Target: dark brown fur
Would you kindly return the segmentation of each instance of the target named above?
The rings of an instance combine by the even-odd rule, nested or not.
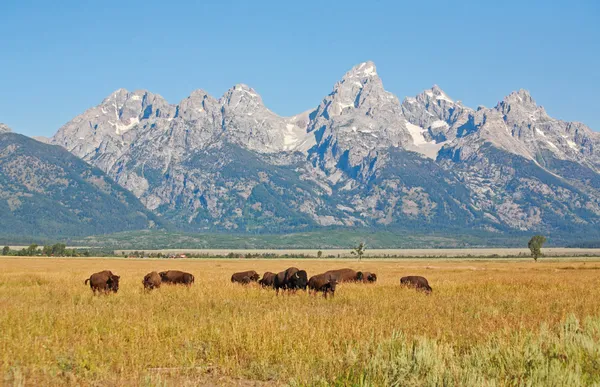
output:
[[[367,272],[362,272],[362,282],[367,283],[373,283],[377,281],[377,277],[375,273]]]
[[[162,283],[169,284],[182,284],[190,286],[194,283],[194,277],[192,274],[184,272],[177,270],[170,270],[168,271],[160,272],[159,274],[161,278]]]
[[[252,270],[250,271],[249,271],[234,273],[231,278],[231,282],[236,283],[241,283],[246,284],[252,282],[256,282],[258,281],[260,276],[259,275],[256,271]]]
[[[280,289],[293,291],[299,289],[306,289],[308,279],[306,271],[293,267],[288,268],[288,269],[277,274],[274,279],[274,287],[278,294]]]
[[[162,281],[160,275],[155,271],[152,272],[147,274],[144,278],[142,284],[143,282],[144,287],[146,290],[150,290],[158,288],[160,288]]]
[[[263,275],[262,279],[258,281],[261,286],[266,287],[274,287],[274,282],[276,275],[275,273],[269,272],[265,272]]]
[[[89,281],[90,287],[94,293],[99,292],[107,293],[111,291],[115,293],[119,290],[119,281],[120,277],[107,270],[106,270],[92,274],[89,278],[84,281],[86,285]]]
[[[432,292],[432,289],[428,283],[427,279],[421,276],[405,276],[400,279],[401,284],[406,286],[415,288],[415,289],[423,291],[429,294]]]
[[[348,282],[354,282],[362,280],[362,272],[357,272],[353,270],[348,268],[343,269],[331,270],[324,273],[329,275],[337,281],[337,283]]]
[[[321,274],[313,276],[309,279],[308,284],[309,292],[312,291],[315,295],[321,291],[326,299],[329,293],[333,297],[335,293],[337,282],[331,275],[323,273],[325,274]]]

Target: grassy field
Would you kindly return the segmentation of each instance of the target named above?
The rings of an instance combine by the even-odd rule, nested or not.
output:
[[[534,263],[530,260],[369,260],[360,262],[344,260],[173,260],[0,258],[0,385],[267,385],[280,384],[303,385],[585,385],[600,383],[600,260],[576,259]],[[302,294],[276,297],[273,291],[230,284],[230,273],[248,269],[278,271],[294,265],[314,274],[343,266],[379,274],[375,285],[347,284],[339,286],[334,300]],[[196,276],[194,287],[164,287],[147,295],[142,291],[141,278],[150,270],[182,269]],[[95,296],[83,282],[91,273],[108,268],[121,276],[121,289],[117,295]],[[435,291],[430,296],[399,287],[399,278],[404,275],[424,275]]]

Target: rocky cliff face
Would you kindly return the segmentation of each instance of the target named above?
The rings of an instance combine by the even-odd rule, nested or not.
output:
[[[385,90],[373,62],[364,62],[349,70],[315,109],[292,117],[280,117],[266,108],[257,92],[246,85],[236,85],[217,100],[200,89],[176,105],[168,104],[162,97],[145,91],[128,92],[121,89],[59,129],[51,141],[105,171],[121,185],[135,194],[147,208],[174,221],[182,228],[194,230],[225,229],[243,231],[291,231],[331,225],[373,227],[398,225],[430,228],[459,227],[500,231],[517,230],[559,231],[571,227],[594,227],[600,220],[600,136],[582,124],[554,120],[523,90],[511,94],[495,107],[472,109],[453,99],[436,86],[402,102]]]

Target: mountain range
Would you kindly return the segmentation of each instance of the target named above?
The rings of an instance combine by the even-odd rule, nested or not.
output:
[[[268,232],[272,233],[301,231],[332,227],[372,230],[399,228],[413,230],[476,230],[502,234],[516,231],[552,233],[595,232],[600,221],[600,135],[581,123],[553,119],[524,89],[511,93],[494,107],[468,108],[436,86],[402,101],[385,89],[373,62],[364,62],[350,69],[314,109],[287,118],[269,111],[256,91],[243,83],[234,86],[218,99],[199,89],[175,105],[148,91],[118,90],[59,129],[46,143],[60,146],[106,174],[108,178],[133,194],[150,213],[184,231]]]

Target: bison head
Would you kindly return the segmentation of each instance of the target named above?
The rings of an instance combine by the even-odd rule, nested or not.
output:
[[[375,282],[377,281],[377,277],[375,273],[372,273],[368,276],[367,281],[370,282]]]
[[[302,289],[306,290],[308,282],[307,273],[306,271],[302,270],[299,271],[295,273],[294,273],[290,279],[290,288],[293,289]]]
[[[259,280],[260,277],[259,274],[256,273],[254,274],[251,276],[250,275],[250,280],[255,282]]]
[[[363,275],[363,274],[360,270],[358,273],[357,271],[356,280],[358,281],[362,281],[364,276]]]
[[[337,280],[334,278],[330,278],[329,283],[328,285],[331,292],[335,292],[337,283]]]
[[[115,275],[111,275],[108,279],[107,281],[107,285],[108,289],[116,293],[118,291],[119,287],[119,282],[120,276]]]

